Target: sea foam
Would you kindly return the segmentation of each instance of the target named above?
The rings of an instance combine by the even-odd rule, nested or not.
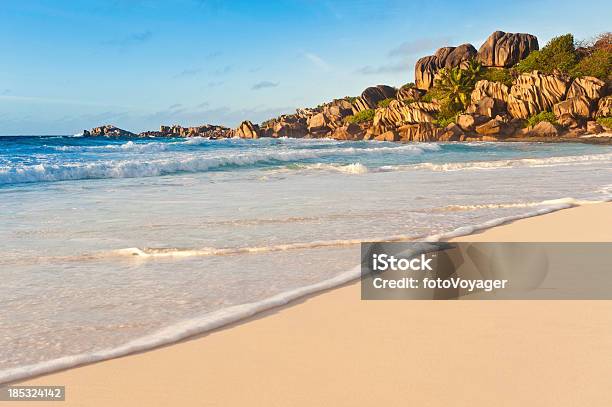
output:
[[[50,360],[0,371],[0,383],[8,383],[81,365],[123,356],[169,344],[240,321],[272,308],[283,306],[296,299],[342,285],[358,279],[360,275],[360,264],[351,269],[323,281],[281,293],[256,302],[232,306],[173,324],[156,332],[130,341],[122,345],[92,352],[66,356]],[[449,232],[429,236],[419,240],[426,241],[439,241],[469,234],[516,220],[540,215],[571,207],[576,205],[576,201],[571,198],[564,198],[557,200],[548,201],[547,206],[524,214],[499,218],[475,225],[461,227]],[[127,254],[139,254],[133,249],[126,249]]]

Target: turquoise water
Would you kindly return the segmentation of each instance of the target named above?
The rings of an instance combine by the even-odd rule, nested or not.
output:
[[[526,158],[546,158],[550,157],[595,154],[610,151],[608,147],[600,147],[582,144],[554,145],[550,144],[498,143],[464,143],[405,145],[386,143],[362,142],[308,141],[289,139],[265,139],[257,141],[234,139],[216,141],[198,138],[115,139],[51,136],[47,137],[0,137],[0,185],[90,179],[145,177],[190,173],[239,171],[253,169],[301,169],[316,164],[330,164],[335,166],[358,163],[370,169],[383,169],[387,166],[405,165],[422,163],[441,164]]]
[[[388,239],[431,239],[468,232],[477,228],[591,201],[609,200],[612,196],[612,147],[581,144],[494,143],[406,144],[279,139],[252,140],[160,139],[121,139],[58,137],[0,137],[0,232],[3,254],[0,258],[0,382],[143,349],[191,335],[287,301],[302,293],[328,287],[355,276],[353,268],[359,263],[359,242]]]

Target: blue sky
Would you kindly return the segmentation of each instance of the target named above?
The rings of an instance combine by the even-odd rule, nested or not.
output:
[[[298,0],[266,1],[176,0],[1,0],[0,9],[0,134],[70,134],[101,124],[110,123],[134,131],[155,129],[161,124],[194,125],[208,123],[235,126],[244,118],[256,121],[346,95],[358,95],[366,86],[382,83],[398,86],[413,80],[414,61],[441,46],[470,42],[478,48],[490,33],[498,29],[510,32],[528,32],[537,35],[541,46],[553,36],[571,32],[580,40],[611,29],[612,3],[607,0],[592,0],[583,3],[561,0],[472,1],[468,0],[371,1],[367,0],[337,1]]]

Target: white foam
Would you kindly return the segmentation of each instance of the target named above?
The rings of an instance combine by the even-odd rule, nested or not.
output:
[[[256,302],[234,306],[208,313],[204,315],[176,323],[154,333],[128,342],[120,346],[87,353],[83,353],[19,367],[0,371],[0,383],[12,382],[56,371],[90,363],[123,356],[176,342],[250,317],[258,313],[277,307],[285,305],[294,300],[317,292],[336,287],[360,278],[360,265],[324,281],[275,295],[266,299]],[[419,240],[430,242],[446,240],[460,236],[467,235],[512,221],[540,215],[575,206],[586,201],[577,201],[572,198],[545,201],[547,206],[524,214],[499,218],[479,224],[461,227],[449,232],[430,236]],[[126,254],[142,255],[142,249],[125,249]]]
[[[279,294],[257,302],[233,306],[206,314],[202,316],[180,322],[167,327],[153,334],[133,340],[121,346],[92,352],[63,357],[30,365],[0,371],[0,384],[19,380],[81,365],[118,357],[168,344],[230,324],[250,317],[258,313],[287,304],[293,300],[307,295],[338,286],[360,277],[360,267],[358,266],[350,270],[324,281]]]
[[[364,174],[368,172],[368,168],[362,164],[357,162],[358,163],[346,164],[347,165],[339,164],[335,164],[321,163],[301,165],[297,168],[303,170],[317,170],[332,171],[339,172],[347,174]]]
[[[391,171],[396,170],[402,171],[416,169],[425,169],[435,171],[446,172],[468,170],[492,170],[501,168],[520,167],[547,167],[567,165],[588,164],[595,162],[612,161],[612,153],[597,154],[573,156],[560,156],[544,158],[534,158],[512,159],[485,161],[459,162],[449,163],[433,163],[429,162],[409,165],[383,166],[381,170]]]
[[[127,160],[111,160],[87,162],[72,162],[60,164],[39,164],[33,165],[5,166],[0,168],[0,184],[17,183],[62,181],[67,180],[146,177],[165,175],[183,172],[201,172],[227,166],[247,166],[260,163],[287,162],[323,157],[362,154],[386,154],[390,153],[411,154],[420,154],[427,150],[438,150],[439,146],[420,144],[391,147],[382,147],[362,149],[352,147],[346,148],[280,150],[276,148],[263,150],[238,153],[230,152],[219,152],[215,155],[182,155],[169,158],[150,160],[135,159]]]

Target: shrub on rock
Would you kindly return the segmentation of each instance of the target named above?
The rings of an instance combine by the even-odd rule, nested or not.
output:
[[[531,127],[535,127],[537,125],[542,122],[547,122],[553,124],[557,124],[556,118],[554,114],[555,113],[553,113],[549,111],[545,111],[539,113],[532,116],[527,119],[527,126]]]
[[[514,68],[521,73],[530,72],[536,70],[546,73],[553,73],[556,69],[567,74],[575,67],[578,62],[578,55],[575,48],[574,42],[574,38],[572,34],[566,34],[552,39],[547,43],[545,47],[538,51],[533,51],[523,60],[518,63]]]
[[[345,121],[348,123],[354,123],[356,124],[365,122],[373,120],[375,112],[374,109],[368,109],[359,112],[353,115],[345,117]]]

